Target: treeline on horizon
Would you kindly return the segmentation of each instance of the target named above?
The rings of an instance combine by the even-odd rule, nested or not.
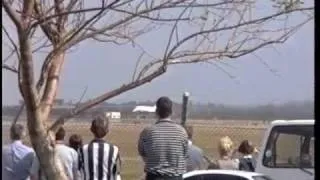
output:
[[[212,103],[204,104],[197,103],[197,104],[190,102],[188,106],[188,118],[193,119],[209,120],[212,119],[254,120],[263,120],[286,119],[314,119],[314,101],[293,101],[282,104],[272,104],[253,106],[249,106],[241,105],[241,106],[217,104]],[[112,111],[121,112],[122,119],[131,119],[137,116],[131,111],[138,105],[144,105],[153,106],[154,102],[150,101],[144,102],[138,102],[130,101],[132,102],[120,103],[104,103],[91,109],[80,115],[80,117],[92,117],[93,114],[100,112]],[[2,106],[2,116],[13,116],[17,114],[19,106]],[[68,107],[58,107],[54,108],[52,112],[52,116],[58,116],[69,111],[72,106]],[[181,104],[177,103],[174,103],[173,108],[173,118],[180,118],[181,114]]]

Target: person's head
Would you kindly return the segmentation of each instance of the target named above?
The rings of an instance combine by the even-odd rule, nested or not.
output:
[[[55,136],[56,141],[63,141],[65,137],[65,135],[66,133],[64,128],[62,127],[60,127],[56,133]]]
[[[103,115],[98,115],[93,118],[93,119],[90,130],[94,134],[95,138],[104,138],[107,134],[109,130],[109,121],[107,117]]]
[[[157,100],[156,105],[156,113],[158,117],[159,115],[159,118],[169,118],[167,117],[171,116],[172,112],[172,101],[167,97],[161,97]]]
[[[11,140],[15,141],[16,140],[22,140],[26,135],[26,133],[23,125],[19,124],[15,124],[11,126],[10,130],[10,134]]]
[[[251,142],[247,140],[243,140],[245,141],[242,141],[238,149],[238,151],[244,155],[248,155],[253,153],[255,148],[253,146]]]
[[[186,125],[185,128],[188,136],[188,140],[189,138],[191,140],[193,136],[193,126],[189,125]]]
[[[229,138],[231,137],[225,136],[226,137],[222,137],[219,141],[218,146],[218,150],[221,157],[226,156],[231,156],[232,153],[234,149],[233,150],[234,146],[234,145],[231,139]]]
[[[81,146],[82,148],[83,143],[82,142],[82,138],[81,136],[77,134],[74,134],[70,136],[69,139],[69,146],[77,151]]]

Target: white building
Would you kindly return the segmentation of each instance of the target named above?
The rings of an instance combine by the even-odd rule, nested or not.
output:
[[[105,114],[107,118],[120,120],[121,118],[121,113],[119,112],[106,112]]]
[[[148,120],[153,119],[155,118],[156,106],[136,106],[133,110],[132,112],[135,114],[135,118],[139,120],[143,119]]]
[[[136,106],[133,110],[132,112],[145,112],[154,113],[156,110],[156,106]]]

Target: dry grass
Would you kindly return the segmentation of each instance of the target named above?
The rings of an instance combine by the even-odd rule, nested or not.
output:
[[[254,125],[250,126],[239,125],[233,124],[226,126],[222,124],[216,125],[209,123],[204,125],[194,124],[194,143],[203,149],[207,156],[213,158],[217,157],[217,150],[216,146],[219,138],[226,135],[230,136],[237,146],[242,140],[247,139],[252,141],[256,145],[260,145],[261,141],[264,131],[264,126],[258,126]],[[122,172],[122,179],[131,180],[137,180],[143,173],[143,164],[140,159],[137,152],[137,143],[139,134],[143,129],[146,125],[141,124],[137,124],[113,123],[110,132],[106,138],[107,141],[116,145],[120,148],[121,155],[123,163]],[[69,123],[65,125],[65,127],[68,133],[68,138],[71,134],[76,133],[82,135],[82,136],[86,144],[88,142],[93,138],[90,132],[88,123]],[[6,140],[8,135],[3,127],[3,139]]]

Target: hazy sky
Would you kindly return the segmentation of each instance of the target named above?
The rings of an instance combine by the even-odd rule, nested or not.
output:
[[[314,96],[314,26],[312,21],[306,25],[283,45],[276,45],[277,51],[271,48],[261,49],[257,53],[270,67],[276,71],[276,75],[266,68],[256,57],[251,55],[245,56],[235,60],[227,60],[232,67],[224,67],[228,72],[236,77],[236,79],[232,79],[223,72],[214,66],[207,64],[200,64],[171,66],[166,74],[155,80],[150,83],[114,98],[109,101],[114,102],[149,100],[154,100],[161,96],[165,95],[177,101],[181,101],[181,96],[184,91],[190,91],[192,101],[205,103],[209,102],[231,104],[249,104],[280,103],[295,100],[313,100]],[[108,90],[111,90],[129,81],[132,75],[137,53],[124,46],[117,47],[89,41],[82,44],[77,51],[68,55],[63,71],[61,86],[59,90],[58,97],[68,99],[66,100],[78,99],[86,86],[88,86],[88,90],[85,99],[94,97]],[[21,97],[18,90],[16,76],[10,72],[3,71],[2,82],[3,104],[16,104]],[[154,41],[169,36],[166,34],[159,34],[143,45],[149,46],[155,53],[159,47]]]

